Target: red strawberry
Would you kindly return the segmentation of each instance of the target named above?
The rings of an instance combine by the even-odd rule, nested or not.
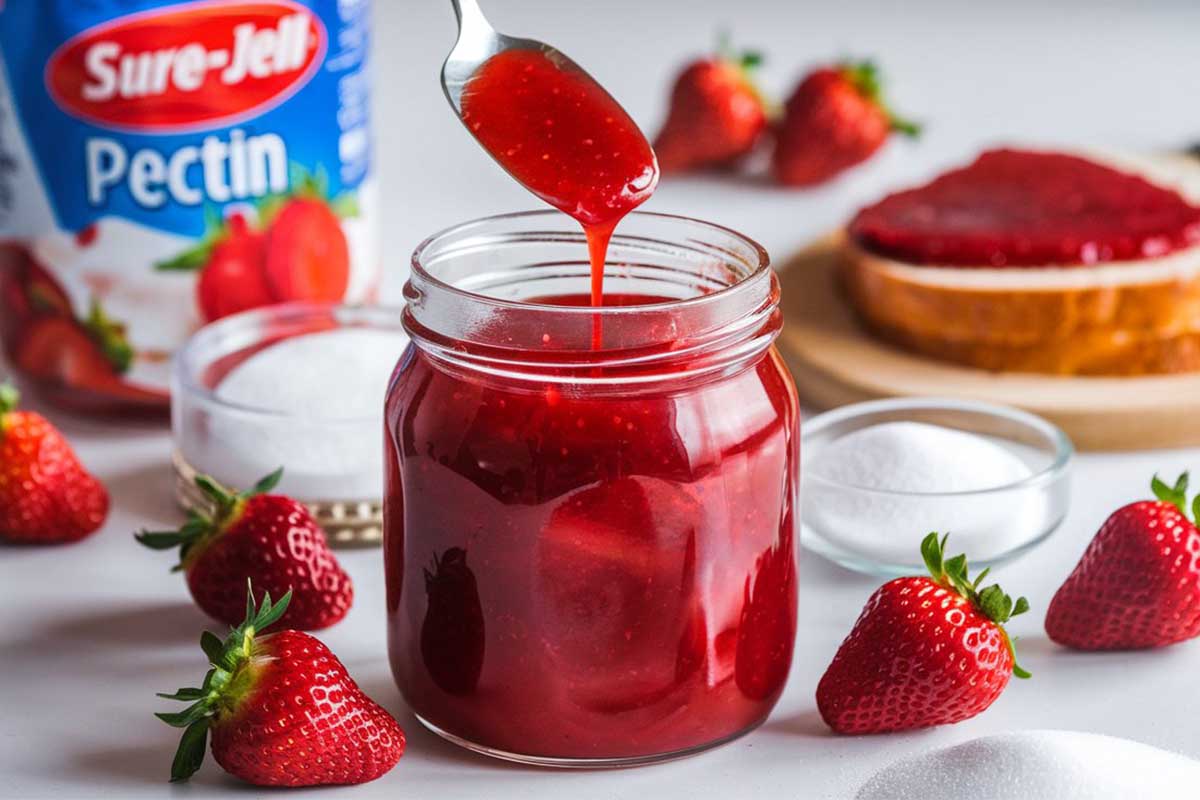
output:
[[[212,321],[240,312],[272,304],[275,300],[267,283],[265,272],[265,236],[249,228],[241,215],[232,215],[227,224],[227,233],[213,245],[198,280],[196,291],[201,314],[206,321]]]
[[[784,120],[777,133],[777,142],[774,158],[774,173],[781,183],[798,186],[806,186],[822,183],[848,168],[866,160],[878,150],[893,130],[912,137],[919,133],[919,126],[893,116],[882,102],[878,71],[870,61],[818,69],[806,76],[786,104]]]
[[[343,299],[348,285],[350,268],[348,245],[338,217],[324,200],[314,197],[300,196],[287,200],[272,219],[267,236],[266,255],[266,276],[273,293],[279,300],[291,300],[321,302],[336,302]]]
[[[98,530],[105,521],[109,506],[108,492],[79,462],[69,443],[46,419],[37,413],[17,411],[18,393],[9,383],[0,386],[0,539],[23,543],[55,543],[77,541]]]
[[[728,166],[753,150],[767,126],[767,114],[764,101],[753,82],[751,72],[763,61],[758,53],[746,53],[740,56],[723,52],[717,56],[693,62],[678,76],[672,91],[668,117],[654,142],[654,148],[662,172],[682,172],[698,168]]]
[[[821,716],[836,733],[859,734],[904,730],[958,722],[984,712],[1004,690],[1012,673],[1023,679],[1029,675],[1016,664],[1012,643],[1001,624],[1029,609],[1024,597],[1015,602],[995,584],[977,589],[988,570],[970,582],[964,554],[943,561],[945,542],[931,532],[921,544],[922,554],[932,576],[898,578],[885,584],[873,594],[817,686],[816,699]]]
[[[261,593],[296,592],[284,622],[299,629],[321,629],[337,623],[347,614],[353,599],[353,585],[328,546],[326,537],[305,506],[289,497],[267,494],[282,477],[282,468],[263,479],[249,492],[235,493],[206,476],[197,477],[196,485],[208,496],[216,511],[210,516],[193,511],[179,531],[138,533],[137,540],[152,549],[180,548],[180,568],[186,573],[188,586],[198,606],[215,619],[234,625],[243,618],[242,589],[250,579]]]
[[[1120,508],[1105,521],[1069,577],[1051,600],[1044,627],[1052,640],[1069,647],[1087,650],[1137,649],[1163,646],[1200,636],[1200,531],[1186,513],[1187,473],[1183,474],[1172,488],[1155,477],[1151,487],[1158,500],[1136,502]],[[1193,518],[1200,513],[1200,495],[1192,505]]]
[[[284,617],[292,595],[289,591],[274,606],[267,594],[257,609],[251,589],[244,619],[223,641],[207,630],[200,639],[211,666],[201,686],[158,696],[191,703],[183,712],[156,714],[168,724],[185,729],[171,769],[171,782],[186,780],[202,766],[208,733],[212,732],[212,754],[224,771],[259,786],[303,786],[368,783],[389,771],[403,754],[406,737],[394,718],[362,692],[333,653],[315,637],[292,629],[261,636],[261,631]]]
[[[240,312],[269,305],[280,300],[272,294],[265,275],[265,236],[252,228],[241,213],[233,212],[223,221],[218,218],[209,220],[207,233],[197,244],[170,259],[156,263],[155,268],[162,271],[200,272],[196,287],[197,306],[204,321],[212,321]]]

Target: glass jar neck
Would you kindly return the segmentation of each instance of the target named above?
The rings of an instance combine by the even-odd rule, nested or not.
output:
[[[604,287],[607,305],[593,308],[585,303],[590,277],[585,238],[573,221],[556,212],[534,212],[491,218],[462,225],[427,240],[414,254],[412,276],[405,288],[404,325],[419,347],[433,358],[463,368],[512,379],[580,383],[622,383],[682,378],[734,369],[759,357],[772,344],[781,326],[778,284],[764,249],[752,241],[721,227],[678,217],[640,213],[630,215],[618,229],[610,247]]]

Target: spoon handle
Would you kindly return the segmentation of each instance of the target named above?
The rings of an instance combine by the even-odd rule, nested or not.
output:
[[[478,4],[477,0],[451,0],[460,28],[462,28],[479,23],[487,24],[486,18]]]

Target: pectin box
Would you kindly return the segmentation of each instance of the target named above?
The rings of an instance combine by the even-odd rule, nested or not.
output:
[[[380,272],[377,191],[371,172],[368,59],[369,0],[285,0],[164,2],[153,0],[0,2],[0,338],[11,366],[61,404],[84,410],[156,411],[166,408],[170,356],[199,325],[238,311],[285,301],[360,303],[374,299]]]

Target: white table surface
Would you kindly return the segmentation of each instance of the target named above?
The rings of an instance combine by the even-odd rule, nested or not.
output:
[[[735,26],[739,41],[763,46],[772,56],[764,83],[773,90],[786,85],[806,63],[846,53],[876,55],[890,73],[895,107],[930,123],[921,144],[895,143],[869,165],[826,189],[791,193],[746,179],[668,180],[648,208],[710,218],[761,239],[777,258],[841,220],[859,203],[994,142],[1080,143],[1131,148],[1168,148],[1200,137],[1199,5],[1192,3],[804,3],[779,0],[610,0],[604,4],[547,0],[489,0],[496,24],[554,42],[595,72],[649,129],[657,125],[671,70],[724,23]],[[409,750],[395,771],[365,787],[327,790],[322,797],[394,798],[851,797],[867,776],[898,757],[997,731],[1052,727],[1121,735],[1200,757],[1199,643],[1137,654],[1077,655],[1047,641],[1040,624],[1047,602],[1105,516],[1118,505],[1145,496],[1150,474],[1200,467],[1200,450],[1084,455],[1076,462],[1072,514],[1053,539],[996,573],[1011,593],[1027,593],[1034,610],[1010,626],[1032,681],[1013,683],[987,713],[963,724],[920,733],[860,738],[835,738],[822,726],[812,698],[816,682],[878,580],[851,574],[807,553],[801,560],[800,624],[795,663],[785,695],[764,727],[737,742],[689,760],[631,771],[565,773],[510,766],[465,753],[425,732],[406,710],[391,681],[385,654],[381,558],[378,551],[347,552],[341,557],[357,586],[356,604],[345,621],[322,635],[367,692],[397,714],[409,735]],[[169,496],[168,438],[162,430],[104,425],[55,415],[87,464],[111,487],[115,507],[102,533],[72,547],[0,550],[0,797],[199,797],[263,795],[227,777],[210,761],[189,785],[170,787],[165,782],[177,735],[150,715],[168,705],[151,695],[199,679],[204,668],[196,637],[207,621],[191,604],[181,577],[167,573],[169,559],[134,545],[130,532],[146,526],[162,528],[180,519]],[[407,254],[424,235],[469,217],[532,206],[473,146],[445,107],[435,77],[453,35],[449,3],[377,0],[378,144],[388,210],[389,295],[396,298]]]

